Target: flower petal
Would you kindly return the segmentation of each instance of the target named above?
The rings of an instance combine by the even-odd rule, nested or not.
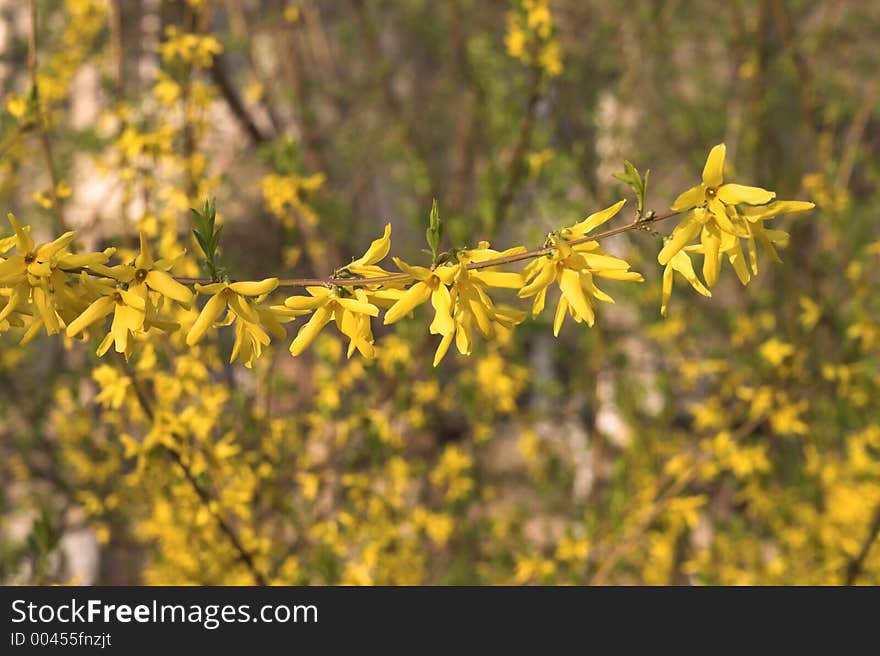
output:
[[[151,250],[145,234],[141,231],[139,235],[140,251],[135,260],[135,267],[139,269],[152,269],[153,265],[153,260]]]
[[[678,196],[671,206],[671,210],[677,212],[685,211],[704,204],[706,200],[705,187],[702,185],[697,185],[682,193]]]
[[[745,207],[742,212],[743,216],[751,222],[769,219],[781,214],[793,213],[811,210],[815,207],[815,203],[803,201],[795,201],[779,200],[762,207]]]
[[[627,200],[622,200],[604,209],[590,215],[585,219],[569,228],[575,238],[581,237],[605,223],[615,216],[625,204]]]
[[[301,354],[314,340],[320,332],[320,331],[332,318],[332,311],[325,306],[317,309],[307,323],[302,326],[290,346],[290,351],[293,356]]]
[[[448,351],[455,335],[454,336],[454,331],[444,334],[436,350],[433,362],[433,366],[436,367],[442,360]]]
[[[193,296],[192,292],[185,286],[178,282],[169,274],[162,271],[153,270],[148,272],[145,281],[150,288],[169,298],[185,305],[189,305],[192,302]]]
[[[711,287],[717,283],[720,271],[721,260],[720,251],[721,238],[717,229],[707,225],[703,229],[701,236],[704,252],[703,273],[707,286]]]
[[[716,197],[709,202],[710,215],[714,218],[721,230],[732,235],[744,238],[748,236],[747,228],[742,220],[736,220],[742,226],[738,228],[728,214],[728,209],[735,211],[734,207],[729,208]]]
[[[115,302],[110,296],[102,296],[90,305],[75,319],[66,327],[66,334],[71,337],[75,336],[90,325],[105,318],[108,314],[114,310]]]
[[[34,250],[35,245],[33,240],[29,233],[28,227],[21,227],[14,214],[8,212],[7,217],[16,234],[17,242],[17,249],[20,254],[25,254]]]
[[[554,317],[553,332],[555,337],[559,337],[558,336],[569,306],[568,302],[564,296],[560,296],[556,309]]]
[[[594,313],[591,305],[585,294],[581,283],[580,276],[577,272],[570,269],[565,269],[562,273],[559,281],[559,285],[565,298],[579,317],[586,320],[591,326],[594,319]]]
[[[702,224],[694,212],[687,217],[673,230],[670,238],[666,242],[656,258],[661,265],[666,265],[677,252],[678,252],[699,233]]]
[[[368,302],[352,298],[337,298],[336,301],[341,306],[350,312],[375,317],[377,317],[379,313],[379,308],[376,306]]]
[[[284,302],[284,306],[296,311],[308,311],[313,310],[327,303],[329,293],[328,289],[328,293],[320,296],[295,296],[286,298]]]
[[[737,238],[735,245],[726,251],[727,256],[737,275],[740,281],[743,285],[747,285],[751,277],[745,261],[745,257],[741,247],[740,241]]]
[[[726,154],[726,146],[722,143],[713,147],[708,156],[703,170],[702,177],[703,184],[709,187],[716,188],[722,185],[723,181],[723,172]]]
[[[246,296],[258,296],[272,292],[278,287],[279,282],[278,278],[274,277],[265,279],[259,282],[247,281],[236,282],[229,284],[229,288],[236,293]]]
[[[481,270],[474,271],[469,274],[472,278],[490,287],[514,289],[519,289],[523,283],[523,278],[520,273],[510,272],[492,271]]]
[[[415,279],[424,281],[429,279],[434,274],[430,269],[423,267],[414,265],[410,265],[398,258],[393,256],[393,260],[398,268],[403,272],[411,276]]]
[[[702,295],[708,297],[712,296],[711,292],[699,279],[695,271],[691,260],[687,253],[681,251],[670,263],[670,267],[684,276],[693,289]]]
[[[673,286],[673,272],[672,265],[670,264],[664,268],[664,272],[662,278],[662,286],[661,307],[660,311],[662,316],[667,317],[668,303],[670,299]],[[681,252],[675,255],[676,259],[680,254],[687,258],[687,255]]]
[[[731,205],[742,203],[753,205],[763,205],[771,201],[775,196],[775,192],[769,191],[762,188],[737,184],[726,184],[718,188],[716,197],[726,204]]]
[[[412,285],[403,295],[386,313],[384,319],[384,324],[391,324],[399,320],[410,313],[415,308],[428,300],[431,295],[432,289],[424,282],[419,281]]]
[[[259,316],[251,304],[244,298],[237,294],[229,294],[227,300],[228,305],[231,311],[239,318],[254,324],[259,324]]]
[[[430,334],[437,334],[446,335],[455,331],[455,325],[452,315],[452,300],[449,290],[445,285],[441,284],[431,293],[431,302],[435,312],[434,318],[429,327]]]
[[[75,237],[75,232],[68,231],[53,241],[38,247],[36,251],[37,259],[41,261],[49,261],[57,254],[66,248],[72,242]]]
[[[186,337],[186,345],[191,346],[196,344],[201,340],[205,333],[216,321],[227,305],[223,293],[217,293],[208,300]]]
[[[540,268],[532,280],[525,285],[519,290],[518,295],[521,298],[526,298],[546,289],[552,283],[555,278],[556,272],[556,262],[551,259],[544,258]]]
[[[373,241],[363,256],[351,262],[346,268],[365,266],[369,266],[378,262],[385,258],[390,250],[390,243],[391,225],[389,222],[385,227],[383,236]]]

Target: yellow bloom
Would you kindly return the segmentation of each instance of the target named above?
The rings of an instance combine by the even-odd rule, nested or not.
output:
[[[672,205],[672,211],[683,211],[704,206],[716,217],[723,229],[735,233],[735,229],[728,222],[725,206],[738,204],[763,205],[775,198],[775,193],[761,188],[723,182],[723,171],[727,147],[722,143],[712,148],[703,169],[702,182],[681,194]]]
[[[781,366],[785,359],[789,357],[795,353],[795,349],[793,345],[781,341],[775,338],[771,338],[762,344],[759,349],[760,355],[775,367]]]
[[[431,334],[447,335],[455,329],[452,317],[452,299],[448,288],[458,271],[459,266],[443,266],[433,270],[424,267],[409,265],[398,258],[393,258],[399,269],[411,276],[416,280],[391,307],[385,314],[384,324],[388,325],[396,322],[430,299],[435,312],[434,319],[429,328]]]
[[[702,182],[681,194],[670,208],[678,213],[693,209],[676,228],[658,255],[658,262],[665,266],[674,255],[699,234],[705,250],[704,273],[707,284],[711,286],[717,281],[717,272],[720,265],[721,238],[723,233],[736,237],[748,238],[749,233],[746,223],[738,214],[735,206],[739,204],[752,205],[764,205],[775,198],[775,193],[761,188],[735,184],[723,184],[723,173],[726,151],[725,144],[718,144],[711,150],[703,170]]]
[[[582,237],[587,233],[606,222],[619,212],[625,201],[621,201],[550,237],[552,252],[533,261],[522,270],[527,283],[518,293],[521,298],[535,297],[532,309],[533,316],[537,316],[544,308],[547,290],[552,283],[557,283],[561,291],[554,320],[554,334],[558,335],[567,312],[578,322],[584,321],[591,326],[595,323],[593,299],[614,303],[613,299],[594,285],[593,275],[619,280],[643,282],[641,274],[629,271],[630,265],[622,259],[604,253],[595,240],[571,246],[568,242]]]
[[[24,116],[27,110],[28,106],[26,99],[20,96],[13,94],[7,99],[6,108],[13,117],[20,119]]]
[[[391,243],[390,239],[391,231],[391,224],[386,224],[382,237],[373,241],[365,253],[340,270],[342,272],[349,272],[353,274],[369,278],[389,275],[389,273],[376,264],[386,257],[390,250]]]
[[[141,231],[140,236],[140,252],[131,268],[131,277],[122,281],[130,284],[129,289],[146,299],[148,295],[148,289],[157,292],[163,296],[180,303],[188,307],[192,302],[193,294],[188,288],[178,282],[168,273],[174,262],[166,260],[153,261],[152,253],[145,235]]]
[[[473,329],[475,325],[486,337],[495,334],[499,328],[509,329],[525,320],[526,313],[508,306],[496,306],[490,303],[479,308],[478,312],[489,318],[489,324],[481,327],[473,308],[478,306],[461,301],[461,296],[453,289],[454,311],[453,315],[454,331],[443,335],[436,351],[432,366],[437,366],[445,356],[454,339],[458,351],[463,355],[471,355],[473,340]],[[487,334],[482,331],[488,329]]]
[[[251,368],[254,362],[262,353],[262,349],[270,343],[269,335],[259,324],[240,319],[235,322],[235,338],[230,358],[230,363],[240,356],[246,368]]]
[[[773,245],[787,243],[788,235],[779,231],[766,230],[761,221],[786,213],[802,211],[815,207],[812,203],[797,201],[773,201],[775,193],[760,188],[734,184],[723,184],[723,172],[725,153],[725,144],[719,144],[712,149],[705,165],[701,183],[680,195],[672,205],[674,211],[692,210],[674,230],[658,255],[658,262],[665,266],[683,248],[699,235],[704,258],[703,273],[706,283],[710,287],[717,283],[723,258],[726,255],[741,282],[745,284],[758,272],[756,242],[760,242],[776,261],[780,260]],[[740,238],[746,239],[751,269],[750,274],[741,243]]]
[[[100,357],[109,349],[111,344],[115,344],[115,351],[129,355],[129,336],[144,329],[146,317],[146,305],[144,299],[131,291],[116,288],[110,284],[91,283],[92,286],[100,290],[100,297],[92,303],[74,320],[68,325],[66,331],[68,336],[74,337],[91,325],[102,320],[112,312],[114,315],[110,332],[99,345],[97,352]]]
[[[375,354],[370,318],[379,316],[379,308],[368,301],[366,292],[362,289],[356,289],[350,292],[352,296],[340,296],[344,291],[340,288],[315,287],[307,287],[310,297],[296,296],[285,299],[285,307],[298,312],[313,312],[308,322],[302,326],[290,346],[290,353],[295,356],[302,353],[314,340],[325,325],[334,319],[340,332],[349,338],[348,357],[357,349],[364,357],[373,358]]]
[[[30,231],[20,226],[15,216],[10,213],[8,218],[15,232],[15,253],[0,263],[0,284],[11,289],[9,298],[0,313],[0,321],[6,320],[12,313],[31,301],[38,309],[41,323],[46,329],[48,334],[56,334],[60,328],[57,308],[49,284],[49,280],[55,270],[59,256],[63,253],[75,236],[74,232],[67,232],[52,242],[37,246],[30,235]],[[9,240],[4,240],[8,249]]]
[[[464,251],[458,255],[459,264],[451,290],[453,329],[444,334],[436,351],[433,365],[437,366],[447,352],[454,338],[458,351],[464,355],[471,355],[474,325],[486,340],[493,338],[498,328],[508,329],[521,322],[527,313],[504,306],[495,306],[485,289],[492,287],[518,289],[522,284],[522,274],[498,271],[496,267],[474,270],[468,270],[467,265],[473,261],[481,261],[518,253],[526,249],[519,247],[500,252],[490,249],[487,242],[481,242],[478,248]]]
[[[69,231],[55,240],[37,247],[30,235],[29,229],[22,228],[13,214],[9,213],[7,218],[15,231],[15,240],[16,254],[8,258],[0,264],[0,283],[7,285],[12,285],[23,281],[29,276],[36,278],[41,277],[48,277],[58,257],[72,241],[75,236],[75,232]]]
[[[727,256],[741,282],[747,285],[751,276],[758,274],[757,243],[761,244],[770,254],[774,261],[781,262],[774,245],[786,246],[790,236],[782,231],[764,228],[763,221],[774,218],[780,214],[805,211],[814,208],[814,203],[799,201],[776,201],[762,207],[744,207],[739,210],[731,205],[725,208],[728,218],[739,227],[740,235],[725,231],[715,222],[707,209],[697,208],[675,229],[658,256],[658,261],[664,264],[699,233],[701,246],[704,255],[703,274],[708,286],[713,286],[719,277],[723,256]],[[750,275],[740,239],[745,236],[751,271]]]
[[[212,295],[193,324],[186,338],[187,345],[193,346],[201,340],[207,330],[217,321],[224,310],[228,309],[234,316],[229,318],[230,322],[236,318],[253,323],[259,324],[259,314],[246,297],[260,297],[273,291],[278,285],[278,278],[270,278],[257,282],[237,282],[231,283],[223,282],[204,285],[196,285],[196,289],[199,293]]]

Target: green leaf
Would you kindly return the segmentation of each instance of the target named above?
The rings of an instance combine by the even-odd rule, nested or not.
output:
[[[205,199],[202,212],[191,207],[193,228],[193,233],[204,255],[203,267],[210,275],[212,279],[217,280],[223,271],[219,264],[217,251],[223,226],[215,228],[216,216],[216,202],[214,198]]]
[[[206,257],[210,249],[203,239],[201,233],[194,229],[193,233],[199,245]]]
[[[429,218],[429,225],[426,231],[426,238],[432,254],[432,266],[436,267],[439,262],[439,251],[442,238],[442,223],[439,217],[438,203],[434,198]]]
[[[644,215],[647,184],[647,180],[649,172],[648,170],[643,178],[635,167],[627,160],[624,160],[624,173],[613,174],[614,178],[622,182],[632,188],[636,195],[637,199],[637,211],[640,218]]]

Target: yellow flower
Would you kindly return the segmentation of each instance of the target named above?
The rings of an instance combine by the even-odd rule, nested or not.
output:
[[[454,330],[444,335],[435,353],[433,363],[435,367],[440,363],[454,340],[458,351],[463,355],[471,355],[473,339],[473,329],[475,325],[485,337],[495,334],[499,328],[509,329],[525,320],[526,313],[508,306],[495,306],[490,302],[482,307],[462,302],[459,294],[453,289],[453,296],[455,308],[453,314]],[[473,307],[479,307],[478,313],[490,319],[488,325],[482,325],[476,318],[478,314],[473,311]],[[489,298],[484,296],[485,301]]]
[[[110,268],[108,272],[113,277],[129,285],[129,290],[148,300],[148,291],[152,290],[187,307],[192,303],[193,293],[185,286],[175,280],[168,272],[173,265],[173,261],[165,260],[154,261],[150,247],[145,234],[140,232],[140,252],[135,259],[133,266],[122,266]],[[107,271],[107,268],[97,269],[92,265],[90,268]]]
[[[521,298],[535,297],[532,309],[533,316],[537,316],[544,308],[547,289],[553,282],[557,283],[561,291],[554,320],[554,335],[558,335],[567,312],[578,322],[584,321],[591,326],[595,323],[593,299],[614,303],[613,299],[595,286],[593,275],[619,280],[643,282],[641,274],[629,271],[630,265],[622,259],[604,253],[595,240],[571,246],[568,242],[582,237],[588,232],[605,223],[618,213],[625,201],[621,201],[588,217],[582,221],[548,237],[553,249],[550,253],[531,262],[523,271],[527,284],[518,292]]]
[[[244,299],[237,306],[246,312],[240,315],[234,308],[220,325],[229,325],[234,323],[235,337],[230,357],[230,362],[240,359],[246,368],[252,368],[253,364],[262,354],[263,348],[269,345],[271,335],[280,340],[286,339],[286,332],[282,324],[290,321],[304,313],[293,311],[282,306],[267,306],[262,302],[266,296],[274,287],[271,282],[261,288],[257,287],[244,288],[240,286],[238,290],[252,291],[269,290],[259,296],[252,304]],[[232,283],[231,287],[238,283]]]
[[[761,222],[784,213],[803,211],[815,207],[812,203],[797,201],[773,201],[775,193],[760,188],[734,184],[723,184],[723,172],[725,153],[725,144],[718,144],[710,153],[703,171],[702,183],[681,194],[672,205],[673,212],[691,210],[673,232],[658,255],[658,262],[664,266],[683,248],[699,235],[704,256],[703,273],[707,286],[712,287],[718,280],[723,256],[727,256],[741,282],[747,285],[751,276],[758,273],[756,243],[761,242],[775,260],[779,259],[773,243],[785,244],[789,236],[783,232],[766,230]],[[745,260],[740,238],[746,239],[751,267],[751,275]]]
[[[725,207],[738,204],[763,205],[775,198],[775,193],[761,188],[730,183],[723,184],[723,171],[727,147],[722,143],[713,147],[709,154],[703,170],[701,183],[682,193],[674,202],[671,208],[674,211],[682,211],[705,206],[716,219],[724,230],[736,234],[736,229],[729,223]]]
[[[745,236],[752,275],[758,275],[757,243],[761,243],[775,261],[781,261],[774,245],[784,246],[788,245],[789,235],[782,231],[764,228],[763,221],[777,217],[781,214],[805,211],[814,208],[814,203],[799,201],[775,201],[765,206],[736,208],[731,206],[725,207],[729,219],[739,227],[740,235],[725,231],[715,222],[707,209],[698,207],[675,229],[658,256],[658,261],[664,264],[687,243],[699,232],[702,251],[704,255],[703,274],[708,286],[713,286],[719,277],[723,256],[727,256],[741,282],[746,285],[751,278],[739,237]]]
[[[354,260],[349,264],[341,269],[340,272],[349,272],[353,274],[368,277],[388,276],[390,274],[376,264],[386,257],[390,250],[390,246],[391,224],[386,224],[382,237],[373,241],[367,250],[361,257]]]
[[[237,318],[259,325],[260,318],[256,310],[247,299],[247,297],[260,297],[272,292],[278,285],[278,278],[269,278],[258,282],[222,282],[205,285],[196,285],[196,289],[199,293],[212,295],[193,324],[186,338],[187,345],[193,346],[201,340],[205,333],[218,319],[224,310],[228,309],[234,316],[228,318],[230,323]]]
[[[115,344],[115,351],[129,355],[129,337],[133,334],[141,331],[145,328],[146,312],[146,304],[142,297],[130,291],[117,288],[110,283],[105,284],[93,283],[84,279],[84,283],[98,289],[100,297],[92,303],[73,321],[68,325],[66,331],[68,336],[74,337],[91,325],[102,320],[112,312],[114,315],[110,332],[98,346],[97,353],[100,357],[108,350],[111,344]]]
[[[306,287],[311,297],[297,296],[285,299],[285,307],[300,313],[312,311],[313,313],[308,322],[302,326],[290,346],[290,353],[295,356],[302,353],[314,340],[325,325],[334,319],[340,332],[349,338],[348,357],[357,349],[364,357],[373,358],[375,354],[370,318],[378,316],[379,308],[368,301],[366,293],[362,288],[347,292],[341,288],[316,287]],[[341,296],[345,293],[350,293],[352,296]]]
[[[775,193],[761,188],[735,184],[723,184],[723,173],[726,151],[725,144],[718,144],[711,150],[704,167],[701,183],[684,192],[676,199],[671,208],[675,213],[692,210],[676,228],[658,255],[658,262],[665,266],[674,255],[699,234],[704,248],[704,276],[709,287],[715,284],[720,266],[722,234],[748,239],[749,231],[745,222],[738,214],[735,206],[739,204],[754,205],[764,205],[775,198]],[[732,241],[728,239],[725,243],[731,248],[735,248]]]
[[[398,258],[393,258],[399,269],[411,276],[416,280],[388,310],[384,318],[384,325],[392,324],[409,314],[417,307],[430,299],[435,312],[434,318],[429,328],[431,334],[447,335],[456,329],[452,318],[452,300],[448,286],[453,280],[460,266],[443,266],[433,270],[424,267],[409,265]]]
[[[7,99],[6,108],[13,117],[20,119],[24,116],[27,110],[28,106],[26,99],[20,96],[13,94]]]
[[[763,343],[759,349],[761,356],[776,367],[781,366],[784,360],[795,353],[795,348],[790,344],[781,341],[775,338],[771,339]]]
[[[30,235],[28,227],[22,228],[13,214],[9,212],[8,219],[15,232],[15,238],[16,254],[8,258],[0,264],[0,283],[11,285],[24,280],[29,276],[36,277],[48,277],[59,255],[71,243],[75,236],[74,231],[68,231],[54,241],[37,247]]]
[[[806,331],[811,331],[816,325],[822,317],[822,308],[817,303],[807,296],[803,295],[799,299],[799,304],[801,308],[801,313],[799,317],[799,321]]]
[[[433,365],[437,366],[447,352],[454,338],[459,352],[464,355],[470,355],[473,341],[473,326],[477,328],[484,338],[491,339],[499,327],[508,329],[521,322],[527,313],[504,306],[495,306],[485,289],[492,287],[518,289],[522,284],[522,274],[498,271],[496,267],[474,270],[468,270],[467,265],[471,262],[492,259],[522,252],[525,248],[517,247],[501,252],[490,249],[487,242],[481,242],[477,248],[464,251],[458,254],[459,265],[451,290],[453,329],[444,334],[436,351]]]
[[[10,213],[8,218],[15,232],[15,244],[16,252],[0,263],[0,285],[11,288],[10,296],[6,304],[0,312],[0,321],[4,320],[30,300],[37,306],[41,323],[46,329],[48,334],[56,334],[59,330],[58,310],[54,301],[54,296],[50,290],[49,280],[55,270],[59,256],[73,240],[75,233],[71,231],[48,243],[36,247],[29,230],[20,226],[15,216]]]

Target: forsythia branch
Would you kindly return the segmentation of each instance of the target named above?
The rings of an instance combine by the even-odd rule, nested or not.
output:
[[[101,356],[112,347],[128,357],[138,339],[153,329],[173,334],[192,319],[188,313],[166,314],[177,309],[190,309],[195,293],[210,296],[186,332],[186,346],[196,346],[214,325],[236,326],[232,357],[250,367],[272,340],[287,338],[283,324],[308,315],[289,347],[293,356],[301,354],[331,320],[349,341],[348,356],[356,350],[369,359],[375,356],[372,320],[385,310],[384,324],[395,323],[429,301],[435,312],[428,332],[441,338],[433,360],[436,367],[453,342],[463,356],[471,353],[475,331],[488,340],[524,321],[526,312],[493,301],[493,289],[517,290],[518,298],[532,298],[532,317],[543,313],[549,287],[555,284],[560,291],[552,328],[557,336],[566,317],[593,326],[597,302],[615,302],[596,283],[596,278],[639,283],[645,279],[624,260],[602,251],[600,240],[632,230],[652,230],[652,225],[679,215],[685,215],[658,253],[658,262],[664,266],[661,311],[665,316],[676,271],[700,294],[710,296],[725,257],[744,285],[758,272],[757,243],[778,260],[775,245],[786,246],[788,234],[764,228],[764,222],[781,214],[812,209],[813,203],[776,200],[773,191],[723,182],[725,148],[722,143],[710,151],[700,184],[680,194],[667,214],[644,213],[644,185],[640,178],[636,191],[640,204],[635,220],[615,228],[595,232],[621,212],[623,200],[549,234],[542,246],[529,249],[519,245],[499,252],[485,242],[439,254],[441,224],[434,206],[428,234],[433,253],[430,268],[392,258],[399,272],[388,271],[379,264],[391,253],[391,225],[357,258],[324,279],[265,279],[261,281],[231,281],[218,262],[222,226],[217,226],[213,199],[206,202],[201,212],[193,210],[194,233],[204,255],[204,266],[211,278],[173,277],[170,272],[177,260],[155,259],[145,234],[140,236],[140,252],[130,263],[110,264],[114,248],[97,253],[74,254],[69,249],[76,235],[71,231],[39,247],[11,213],[8,217],[16,234],[0,241],[0,255],[16,249],[0,263],[0,332],[12,326],[26,327],[22,342],[30,341],[43,327],[49,335],[64,329],[69,338],[88,333],[112,314],[112,325],[96,351]],[[269,297],[280,287],[304,287],[308,295],[286,297],[282,304],[270,304]],[[704,285],[694,270],[690,254],[702,254]],[[529,261],[521,271],[503,271],[502,266]]]

